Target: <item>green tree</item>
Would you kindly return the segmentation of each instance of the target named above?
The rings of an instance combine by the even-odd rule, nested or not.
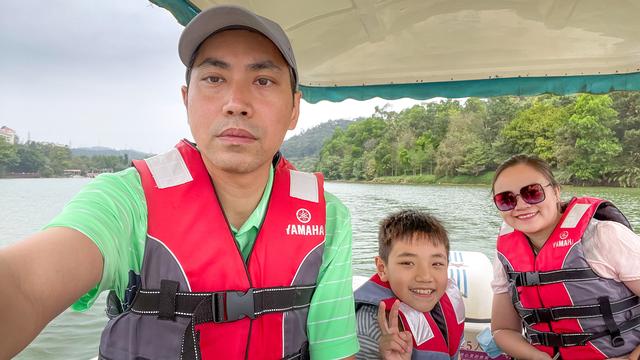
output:
[[[421,176],[426,169],[429,174],[432,174],[435,166],[435,154],[436,156],[435,142],[434,137],[429,130],[418,137],[412,150],[412,165],[415,175],[416,168]]]
[[[71,168],[71,151],[67,146],[47,145],[43,148],[48,159],[48,163],[54,175],[58,176],[62,176],[64,174],[64,170]]]
[[[7,168],[15,166],[19,160],[16,149],[16,146],[5,141],[4,138],[0,138],[0,176],[7,172]]]
[[[468,175],[478,176],[482,172],[487,169],[487,167],[491,160],[490,152],[487,143],[478,138],[476,138],[465,147],[464,162],[456,169],[458,173]]]
[[[530,103],[523,98],[508,96],[500,96],[502,97],[489,98],[487,102],[487,122],[486,126],[487,130],[487,141],[493,143],[497,138],[503,128],[517,116],[519,112],[523,110]]]
[[[452,118],[447,134],[437,150],[436,157],[437,165],[435,174],[449,176],[460,174],[476,174],[485,169],[490,159],[488,155],[489,151],[489,144],[485,143],[482,138],[483,130],[483,119],[475,113],[466,112],[468,113],[462,113]],[[487,156],[478,156],[477,152],[484,152]]]
[[[640,187],[640,129],[631,129],[625,131],[623,142],[623,153],[619,157],[617,162],[618,166],[612,170],[609,176],[610,181],[620,186],[627,187]]]
[[[618,122],[613,128],[614,131],[619,139],[623,139],[627,130],[633,130],[640,129],[640,92],[636,91],[634,92],[614,92],[609,95],[612,100],[612,107],[617,113]]]
[[[615,158],[620,154],[622,148],[612,129],[618,121],[616,111],[611,108],[612,102],[610,96],[579,95],[569,118],[558,131],[559,139],[556,154],[558,164],[564,168],[564,178],[581,184],[598,182],[603,180],[606,173],[610,170]]]
[[[536,101],[535,100],[530,107],[519,112],[514,119],[503,128],[494,144],[497,154],[497,160],[500,162],[515,154],[522,153],[532,155],[536,155],[553,165],[557,164],[556,153],[556,147],[557,131],[568,118],[568,110],[564,107],[557,107],[553,101]]]
[[[18,161],[14,165],[10,167],[10,171],[18,173],[40,173],[44,171],[47,160],[44,153],[37,143],[33,142],[30,142],[18,145],[17,150]]]

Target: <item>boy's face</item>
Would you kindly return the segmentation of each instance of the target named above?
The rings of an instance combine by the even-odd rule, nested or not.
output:
[[[387,262],[382,261],[381,257],[376,257],[376,267],[381,280],[389,282],[391,288],[395,295],[404,303],[421,312],[430,312],[446,290],[448,279],[448,259],[445,247],[441,244],[434,246],[421,234],[410,239],[406,238],[394,241]]]

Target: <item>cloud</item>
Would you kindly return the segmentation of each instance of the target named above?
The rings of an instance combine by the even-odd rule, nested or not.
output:
[[[30,0],[4,0],[0,17],[0,124],[14,128],[24,141],[29,137],[33,140],[69,144],[74,147],[98,145],[119,148],[130,148],[157,153],[169,148],[181,138],[190,136],[179,90],[184,81],[184,68],[177,55],[177,43],[182,28],[168,11],[143,0],[111,0],[107,1],[65,0],[36,1]],[[340,103],[303,104],[298,129],[293,134],[331,119],[349,119],[371,115],[375,106],[382,106],[389,101],[375,99],[365,102],[347,101]],[[392,101],[394,111],[419,102],[412,100]]]
[[[21,137],[80,146],[102,145],[120,148],[131,147],[147,151],[158,152],[170,146],[178,139],[189,134],[178,90],[183,82],[183,67],[177,56],[177,41],[182,28],[167,11],[144,1],[95,1],[73,0],[39,2],[12,0],[3,2],[3,11],[0,15],[0,48],[4,49],[0,61],[0,123],[16,129]]]

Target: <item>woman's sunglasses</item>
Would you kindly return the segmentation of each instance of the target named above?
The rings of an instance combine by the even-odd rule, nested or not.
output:
[[[510,191],[501,192],[493,197],[494,202],[497,208],[501,211],[509,211],[515,208],[517,204],[517,197],[520,196],[522,200],[529,204],[537,204],[543,202],[545,198],[544,186],[550,186],[551,184],[543,185],[536,183],[522,187],[520,190],[518,195]]]

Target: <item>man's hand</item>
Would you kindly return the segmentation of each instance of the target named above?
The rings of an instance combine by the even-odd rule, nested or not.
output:
[[[400,332],[398,324],[398,313],[400,301],[396,300],[391,308],[388,321],[386,315],[386,306],[384,302],[380,302],[378,310],[378,323],[382,333],[379,343],[379,351],[383,360],[400,360],[411,359],[413,344],[411,333],[407,331]]]

